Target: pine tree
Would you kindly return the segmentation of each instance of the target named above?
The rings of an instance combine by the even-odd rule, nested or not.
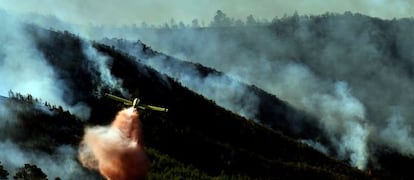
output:
[[[47,179],[47,175],[39,168],[35,165],[25,164],[24,167],[20,168],[18,168],[16,174],[13,178],[15,179],[22,180],[30,179],[35,180],[45,180]]]

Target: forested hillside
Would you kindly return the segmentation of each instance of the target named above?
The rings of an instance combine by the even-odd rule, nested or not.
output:
[[[19,25],[19,32],[7,31],[0,35],[0,41],[9,48],[0,49],[1,75],[8,75],[4,83],[19,82],[15,87],[27,87],[26,78],[38,80],[33,87],[42,97],[13,90],[9,91],[8,97],[0,97],[0,149],[5,149],[0,156],[0,178],[19,178],[28,174],[32,177],[71,179],[82,177],[86,179],[100,179],[98,172],[82,168],[77,157],[77,151],[86,127],[109,124],[114,118],[118,111],[125,108],[124,104],[106,98],[103,94],[108,93],[129,99],[140,98],[140,103],[166,107],[169,112],[160,112],[145,110],[139,111],[143,127],[145,148],[151,163],[149,179],[301,179],[305,178],[328,179],[410,179],[411,175],[409,169],[414,162],[411,156],[411,113],[408,108],[412,98],[406,96],[412,85],[410,40],[397,35],[413,28],[413,19],[383,20],[358,14],[340,14],[327,14],[320,16],[299,16],[285,17],[268,22],[243,24],[217,22],[210,27],[179,27],[135,29],[142,39],[129,40],[117,38],[107,38],[101,41],[86,40],[68,31],[47,30],[34,25]],[[6,20],[7,27],[17,26],[10,20]],[[52,76],[43,80],[38,76],[44,74]],[[225,14],[220,14],[222,20],[227,18]]]
[[[152,162],[152,170],[149,176],[158,178],[173,177],[240,177],[266,179],[276,177],[367,177],[364,173],[348,166],[344,163],[330,158],[303,144],[278,132],[219,107],[213,101],[208,100],[184,87],[172,79],[141,63],[141,59],[136,59],[119,52],[109,46],[92,42],[91,47],[104,56],[112,59],[111,72],[115,77],[121,79],[124,90],[130,93],[130,97],[139,97],[146,103],[165,106],[171,110],[167,113],[147,112],[141,112],[141,117],[144,127],[145,143]],[[87,43],[74,35],[67,32],[56,32],[44,30],[31,26],[26,31],[34,34],[36,46],[57,73],[58,77],[69,87],[71,96],[68,103],[73,103],[81,101],[91,109],[89,121],[81,121],[62,108],[54,106],[30,96],[22,95],[11,92],[10,99],[1,104],[8,107],[8,111],[17,115],[18,121],[7,129],[19,129],[20,134],[6,133],[17,146],[30,152],[42,152],[56,156],[59,148],[64,145],[76,148],[78,142],[82,136],[83,128],[88,125],[105,124],[109,123],[116,113],[122,106],[100,96],[99,91],[111,92],[121,96],[121,90],[103,86],[98,92],[97,88],[102,85],[90,67],[91,63],[84,54],[83,49]],[[8,103],[12,103],[19,111],[10,109]],[[281,121],[286,121],[285,116],[280,116]],[[83,175],[92,173],[84,170]],[[280,106],[287,106],[279,101]],[[72,153],[72,159],[77,157]]]

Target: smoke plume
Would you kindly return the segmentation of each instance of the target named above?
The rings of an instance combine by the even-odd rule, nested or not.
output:
[[[0,98],[0,150],[1,148],[0,156],[0,160],[5,168],[12,175],[16,174],[16,169],[27,163],[36,165],[38,167],[50,178],[58,177],[68,179],[75,179],[79,177],[84,177],[84,179],[94,178],[83,169],[76,160],[76,147],[69,145],[62,145],[55,148],[52,152],[47,153],[35,149],[22,147],[18,142],[13,141],[14,137],[19,137],[26,136],[25,132],[21,130],[18,118],[20,113],[26,113],[27,109],[26,110],[17,106],[11,110],[9,102],[8,104],[4,98]],[[38,143],[40,142],[35,140],[30,143]]]
[[[257,96],[253,93],[248,91],[240,82],[235,81],[224,75],[211,74],[207,76],[202,76],[198,70],[192,67],[184,66],[182,64],[169,61],[165,61],[165,56],[158,56],[143,62],[155,69],[168,75],[176,79],[185,86],[209,99],[214,100],[218,105],[243,116],[249,119],[255,119],[257,112],[257,108],[259,100]]]
[[[414,116],[409,107],[414,103],[414,98],[406,94],[414,89],[411,68],[414,64],[412,60],[413,54],[411,50],[414,46],[410,33],[414,28],[414,20],[404,19],[391,21],[376,19],[356,14],[346,13],[342,15],[328,14],[310,17],[297,15],[275,20],[271,26],[253,27],[236,27],[221,31],[217,29],[178,29],[167,31],[140,31],[139,37],[142,41],[155,49],[185,60],[205,65],[226,73],[248,84],[254,85],[280,98],[293,106],[317,117],[318,121],[315,125],[322,128],[334,147],[332,154],[340,158],[349,160],[353,166],[364,169],[377,145],[386,146],[408,156],[414,155],[414,147],[412,131],[414,124],[410,121]],[[146,62],[151,66],[176,78],[191,88],[192,83],[200,87],[198,74],[176,65],[171,65],[155,58]],[[226,90],[221,89],[220,94],[233,93],[232,87]],[[193,89],[199,93],[207,88]],[[200,93],[209,97],[215,94]]]
[[[102,175],[108,179],[115,179],[119,180],[130,179],[141,179],[145,178],[149,168],[149,161],[144,151],[142,135],[142,128],[138,116],[138,112],[132,107],[120,111],[110,126],[87,128],[79,150],[79,159],[84,166],[88,168],[98,170]]]
[[[90,63],[89,71],[92,72],[96,72],[97,75],[98,73],[98,77],[94,77],[94,79],[98,80],[96,89],[96,93],[100,96],[102,96],[104,90],[116,90],[120,92],[123,96],[127,96],[128,94],[126,90],[122,87],[122,80],[119,79],[113,76],[112,76],[110,68],[112,64],[113,60],[111,58],[100,53],[93,47],[91,43],[84,43],[83,48],[83,52]]]
[[[82,103],[71,105],[67,103],[68,97],[63,94],[67,89],[64,82],[60,80],[53,68],[48,63],[43,56],[37,49],[30,34],[25,29],[25,24],[15,17],[0,10],[0,20],[2,24],[0,31],[0,77],[1,81],[0,92],[0,160],[7,170],[12,174],[14,174],[15,169],[27,163],[34,164],[39,167],[50,177],[63,177],[72,178],[82,176],[89,178],[75,160],[76,154],[75,147],[64,145],[57,147],[54,151],[49,154],[36,151],[32,149],[23,149],[15,142],[10,139],[16,135],[26,135],[17,125],[19,113],[25,113],[23,110],[18,112],[12,111],[10,105],[6,103],[3,97],[7,97],[10,90],[24,94],[30,94],[35,97],[54,105],[61,106],[82,119],[88,119],[89,115],[89,108]],[[43,111],[47,113],[47,108]],[[13,108],[18,110],[18,107]]]
[[[14,16],[1,11],[0,12],[0,21],[4,23],[3,27],[0,31],[0,76],[2,81],[2,85],[0,88],[0,96],[8,96],[8,92],[11,90],[23,94],[28,94],[54,105],[61,106],[65,109],[67,109],[73,114],[83,120],[87,120],[90,114],[90,110],[88,106],[81,102],[74,104],[69,104],[72,93],[54,70],[48,63],[43,54],[39,52],[30,33],[25,30],[26,25]],[[69,94],[64,94],[64,92],[69,92]],[[48,37],[46,34],[42,37]]]
[[[73,114],[83,120],[89,119],[90,109],[87,104],[80,102],[76,102],[76,94],[67,86],[65,80],[60,78],[60,72],[52,67],[42,53],[37,49],[35,40],[32,36],[33,34],[27,30],[27,24],[16,16],[12,15],[0,10],[0,20],[3,25],[0,31],[0,77],[2,84],[0,87],[0,146],[2,150],[0,153],[0,160],[7,170],[12,174],[14,174],[15,169],[26,163],[34,164],[42,169],[50,178],[57,177],[75,179],[80,176],[86,179],[90,178],[90,174],[86,173],[75,159],[77,154],[76,147],[64,145],[58,147],[50,153],[46,153],[33,149],[25,149],[19,146],[19,142],[15,142],[11,139],[25,134],[18,128],[19,114],[26,112],[23,109],[17,112],[12,109],[19,109],[19,107],[9,107],[13,105],[5,103],[1,96],[7,97],[10,90],[20,93],[24,95],[29,94],[33,97],[52,105],[61,106],[63,109],[68,110]],[[93,78],[100,86],[96,89],[101,90],[100,88],[111,88],[120,91],[125,94],[122,88],[118,88],[121,82],[110,74],[110,69],[111,59],[97,52],[90,43],[85,43],[83,47],[84,54],[88,61],[90,71],[95,72],[97,76]],[[35,107],[42,108],[43,113],[52,113],[40,104]],[[49,38],[49,34],[37,34],[39,38]],[[46,33],[46,31],[38,31],[35,33]]]

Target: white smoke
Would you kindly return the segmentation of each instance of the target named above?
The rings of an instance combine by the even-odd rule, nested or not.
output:
[[[235,53],[223,54],[222,50],[207,41],[207,37],[200,37],[199,43],[204,45],[199,57],[207,57],[211,54],[211,60],[201,62],[211,65],[226,72],[233,78],[256,85],[280,97],[295,107],[305,111],[319,118],[319,125],[329,135],[329,139],[336,148],[336,155],[342,159],[349,159],[352,165],[364,169],[369,159],[367,143],[370,130],[366,123],[366,111],[364,105],[352,94],[347,82],[343,81],[333,82],[320,78],[304,64],[291,62],[287,60],[271,62],[263,59],[254,59],[252,54],[242,52],[236,63],[228,62],[219,58],[220,54],[230,58]],[[185,86],[194,91],[199,93],[223,107],[250,119],[256,119],[258,108],[259,99],[254,93],[249,91],[237,81],[230,80],[228,76],[208,75],[203,77],[197,70],[173,61],[168,60],[165,56],[156,56],[143,62],[157,70],[175,78]],[[177,43],[177,39],[195,38],[196,32],[185,34],[177,34],[177,37],[171,35],[162,48]],[[140,47],[133,48],[126,46],[118,46],[121,50],[135,56],[144,57],[139,51]],[[228,51],[237,51],[238,46],[228,41],[224,49]],[[220,41],[218,37],[213,37],[212,42]],[[167,52],[175,52],[174,46]],[[161,41],[162,39],[157,38],[153,41]],[[197,45],[191,47],[198,49]]]
[[[254,93],[250,92],[239,82],[235,81],[224,75],[210,74],[204,77],[194,68],[182,65],[178,63],[170,61],[166,61],[164,56],[157,56],[144,62],[158,71],[168,74],[167,75],[176,79],[185,86],[194,91],[213,101],[222,107],[248,118],[254,120],[257,113],[257,108],[259,101],[258,97]]]
[[[10,90],[23,94],[28,94],[54,105],[61,106],[82,119],[87,119],[89,116],[89,107],[80,102],[75,105],[71,105],[67,104],[66,98],[63,93],[67,88],[62,80],[60,80],[53,68],[48,63],[43,56],[37,49],[29,33],[24,28],[25,25],[13,16],[0,11],[0,20],[2,24],[0,31],[0,78],[1,82],[0,91],[0,96],[7,97]],[[22,167],[26,163],[31,163],[36,165],[42,169],[49,177],[74,178],[83,174],[82,170],[74,158],[76,158],[76,151],[73,147],[67,146],[61,146],[52,154],[41,153],[26,149],[22,149],[10,140],[11,136],[22,133],[14,124],[18,121],[18,117],[11,110],[8,103],[1,99],[0,104],[0,160],[7,170],[13,175],[16,168]]]
[[[88,120],[90,113],[90,109],[84,102],[75,102],[74,106],[67,103],[72,101],[71,97],[73,92],[66,86],[64,80],[59,79],[58,73],[47,62],[42,53],[38,51],[29,32],[25,31],[25,24],[14,16],[0,11],[0,20],[3,25],[0,31],[0,78],[2,82],[2,86],[0,86],[0,96],[8,97],[10,90],[24,95],[29,94],[35,98],[40,98],[41,101],[60,106],[64,109],[68,109],[71,113],[83,120]],[[39,167],[51,178],[58,177],[66,179],[77,179],[77,177],[89,178],[76,160],[76,151],[74,147],[68,146],[59,146],[55,151],[50,154],[43,153],[32,150],[23,149],[11,141],[12,136],[22,133],[13,125],[18,121],[18,117],[10,109],[9,104],[5,103],[1,99],[0,106],[0,150],[0,161],[13,176],[15,169],[21,167],[26,163],[34,164]],[[122,82],[111,75],[110,70],[112,59],[96,51],[90,43],[85,43],[83,49],[90,66],[90,70],[97,73],[97,78],[100,85],[118,90],[125,94],[125,90],[121,88]]]
[[[329,155],[330,154],[329,151],[325,146],[318,142],[310,139],[305,139],[307,140],[301,140],[301,142],[313,148],[326,155]]]
[[[392,107],[391,110],[391,114],[389,118],[386,120],[388,121],[385,128],[380,132],[379,136],[383,141],[385,144],[389,144],[393,148],[400,151],[401,153],[405,155],[412,156],[414,155],[414,137],[411,135],[414,133],[412,129],[412,126],[406,123],[407,120],[405,119],[400,107]]]
[[[352,95],[347,83],[342,81],[331,83],[319,79],[307,68],[302,65],[290,63],[281,67],[282,70],[276,74],[273,85],[274,93],[283,98],[294,106],[304,110],[319,118],[319,124],[329,136],[330,140],[337,149],[338,156],[343,159],[350,158],[352,165],[362,169],[366,166],[368,159],[367,139],[369,134],[369,129],[365,124],[366,119],[365,108],[361,102]]]
[[[99,75],[96,79],[100,80],[97,83],[97,88],[96,90],[98,95],[102,95],[104,90],[107,89],[116,90],[120,91],[123,96],[127,96],[128,94],[126,90],[122,87],[122,80],[115,77],[111,74],[111,68],[113,61],[110,57],[104,55],[99,52],[89,43],[85,43],[82,49],[87,59],[90,63],[92,65],[88,68],[91,72],[95,72]]]
[[[88,178],[86,173],[76,160],[77,153],[76,148],[69,146],[61,146],[52,154],[46,154],[46,153],[24,150],[20,148],[11,141],[5,141],[0,144],[0,148],[2,151],[0,154],[0,159],[6,170],[13,176],[16,172],[16,168],[20,168],[25,164],[33,164],[40,168],[48,177],[50,180],[56,177],[60,177],[62,179],[76,179],[80,177],[84,178]]]
[[[18,120],[18,115],[15,113],[25,113],[20,107],[14,107],[12,111],[9,106],[10,104],[4,99],[0,99],[0,161],[4,167],[10,174],[12,177],[16,172],[17,168],[23,167],[24,164],[32,164],[38,167],[50,178],[60,177],[62,179],[75,179],[78,177],[82,177],[87,178],[91,177],[80,165],[76,160],[77,154],[76,148],[68,145],[62,145],[58,147],[51,153],[46,153],[21,147],[11,140],[14,136],[19,137],[24,132],[17,128],[19,127]]]
[[[7,96],[9,90],[11,90],[25,94],[31,94],[36,97],[40,97],[54,104],[63,104],[62,93],[60,89],[61,84],[58,79],[54,78],[55,74],[51,68],[47,64],[43,57],[34,47],[34,45],[31,40],[22,29],[23,25],[16,20],[11,20],[3,15],[0,19],[4,25],[1,31],[0,36],[1,46],[0,51],[2,56],[0,58],[0,76],[2,80],[2,85],[0,89],[0,95]]]
[[[24,30],[25,25],[18,19],[11,15],[0,13],[0,20],[4,25],[0,32],[0,65],[0,77],[2,81],[2,85],[0,88],[0,96],[8,96],[8,92],[11,90],[22,94],[29,94],[44,101],[51,103],[51,104],[61,106],[80,118],[84,120],[89,119],[90,108],[83,103],[81,101],[74,105],[69,105],[65,99],[64,92],[67,88],[64,82],[59,78],[54,70],[47,62],[43,56],[36,48],[32,38],[30,37],[29,33]]]
[[[410,33],[414,28],[414,21],[409,19],[391,21],[379,20],[375,21],[365,16],[346,13],[340,16],[326,15],[316,17],[300,16],[286,17],[275,21],[276,25],[269,27],[237,28],[229,29],[233,33],[211,29],[192,29],[161,31],[142,31],[140,38],[145,43],[157,50],[197,63],[205,65],[226,73],[248,84],[252,84],[273,94],[297,108],[313,115],[319,120],[317,124],[329,135],[331,143],[335,145],[337,156],[344,159],[349,159],[354,166],[363,169],[371,156],[368,149],[368,144],[381,144],[406,155],[414,155],[414,147],[412,131],[414,124],[410,121],[414,116],[410,108],[414,102],[414,98],[408,95],[414,88],[409,70],[414,64],[412,60],[413,54],[411,50],[414,46]],[[389,45],[394,42],[384,37],[395,37],[395,51],[400,59],[395,59],[395,55],[388,51]],[[282,32],[276,33],[278,28],[283,29],[288,25],[295,27],[290,33]],[[398,113],[388,111],[393,107],[399,107]],[[169,68],[158,68],[158,70],[168,72]],[[317,17],[322,22],[315,27]],[[183,79],[192,79],[190,76]],[[387,29],[382,26],[392,28]]]

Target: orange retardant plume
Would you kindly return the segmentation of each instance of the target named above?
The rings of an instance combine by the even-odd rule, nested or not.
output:
[[[129,108],[120,111],[110,126],[87,128],[79,149],[79,159],[83,166],[92,169],[99,170],[100,173],[109,180],[130,180],[145,179],[150,165],[149,161],[144,151],[142,136],[142,128],[138,113],[134,108]]]

